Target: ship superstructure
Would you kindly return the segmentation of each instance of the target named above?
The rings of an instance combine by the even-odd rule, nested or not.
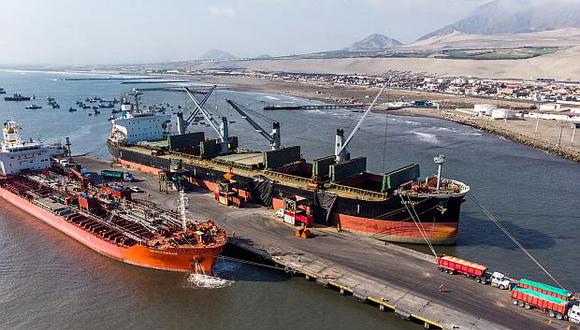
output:
[[[25,170],[38,170],[50,167],[52,157],[63,153],[64,149],[62,143],[52,143],[46,144],[40,141],[31,139],[27,141],[22,139],[20,135],[20,128],[16,122],[12,121],[8,121],[3,124],[2,134],[3,132],[3,139],[0,150],[0,175],[7,176]]]

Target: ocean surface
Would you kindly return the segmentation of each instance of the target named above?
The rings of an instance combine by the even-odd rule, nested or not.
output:
[[[27,329],[189,328],[234,329],[382,329],[386,328],[415,329],[420,327],[402,320],[390,313],[381,313],[372,307],[300,279],[289,278],[285,274],[265,268],[230,262],[218,262],[215,274],[234,283],[222,289],[196,289],[187,283],[187,275],[148,270],[123,264],[101,256],[0,200],[0,327]],[[411,163],[420,163],[422,176],[436,172],[432,157],[443,153],[447,158],[442,175],[463,181],[471,186],[471,191],[548,270],[569,290],[580,291],[580,259],[577,252],[580,235],[580,165],[471,128],[436,119],[370,114],[350,146],[352,157],[367,155],[369,171],[381,172]],[[102,109],[99,116],[88,116],[88,109],[70,113],[66,110],[87,97],[118,98],[133,88],[147,88],[180,84],[123,84],[118,80],[64,80],[92,76],[55,73],[0,71],[0,85],[8,92],[0,99],[0,121],[17,120],[23,128],[25,137],[39,137],[46,141],[71,138],[74,154],[90,153],[99,157],[108,157],[105,142],[110,130],[110,109]],[[209,100],[208,106],[231,119],[231,134],[239,136],[241,147],[266,150],[269,146],[243,119],[227,106],[224,99],[229,98],[281,123],[283,145],[301,145],[303,156],[310,159],[333,154],[335,128],[344,127],[348,135],[361,114],[347,110],[276,111],[268,112],[261,110],[264,105],[310,104],[316,102],[287,96],[255,93],[244,93],[217,90]],[[438,253],[449,253],[486,264],[509,275],[549,282],[548,278],[469,200],[463,205],[458,244],[453,247],[436,247]],[[166,103],[174,105],[191,106],[183,92],[146,91],[142,97],[142,105]],[[37,99],[30,102],[4,102],[3,97],[17,92]],[[48,96],[54,96],[62,108],[53,110],[45,103]],[[26,110],[25,106],[33,103],[43,106],[41,110]],[[198,125],[193,130],[210,128]],[[271,123],[260,121],[267,129]],[[423,251],[422,246],[410,246]]]

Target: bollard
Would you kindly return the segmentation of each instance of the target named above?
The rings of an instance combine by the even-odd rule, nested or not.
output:
[[[379,304],[379,310],[382,312],[386,311],[385,310],[385,306],[381,304]]]

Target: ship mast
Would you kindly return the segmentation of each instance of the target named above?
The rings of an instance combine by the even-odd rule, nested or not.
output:
[[[187,209],[189,205],[189,200],[185,193],[183,189],[179,189],[179,205],[178,207],[179,211],[180,217],[184,233],[187,229]]]

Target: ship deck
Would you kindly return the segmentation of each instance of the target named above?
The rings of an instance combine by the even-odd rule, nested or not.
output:
[[[209,160],[204,159],[188,154],[172,151],[168,151],[167,154],[156,156],[165,159],[180,159],[185,163],[212,169],[223,172],[228,172],[232,159],[237,159],[244,163],[252,164],[257,162],[257,154],[234,154],[223,156]],[[235,174],[247,177],[254,177],[260,175],[267,177],[269,179],[297,189],[309,190],[308,184],[312,182],[312,179],[303,177],[267,170],[250,169],[245,166],[241,166],[234,163],[232,171]],[[385,194],[378,192],[336,184],[326,184],[325,191],[347,198],[376,201],[381,201],[387,198]],[[151,155],[151,149],[141,146],[123,147],[146,155]]]

